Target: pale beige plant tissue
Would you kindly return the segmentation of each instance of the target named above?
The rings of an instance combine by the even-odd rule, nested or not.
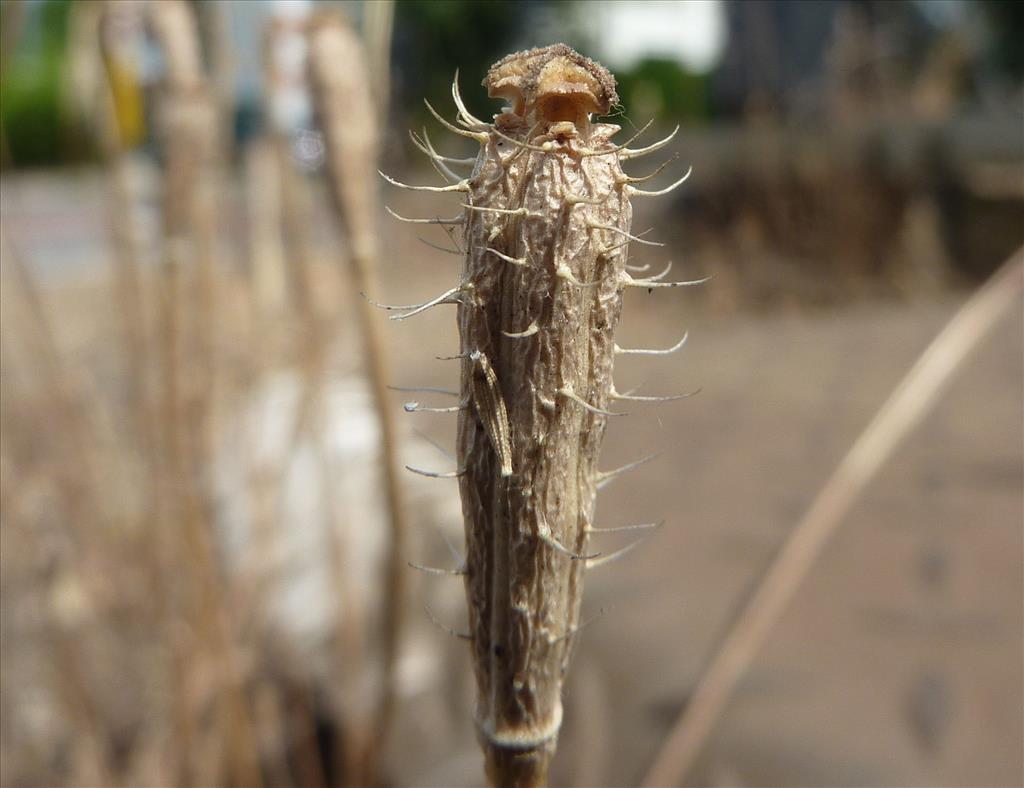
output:
[[[606,115],[618,102],[614,78],[604,67],[561,44],[509,55],[491,68],[484,81],[490,96],[508,101],[491,124],[471,116],[453,85],[459,125],[437,118],[451,130],[481,144],[470,176],[445,187],[419,187],[462,194],[462,216],[436,223],[462,225],[466,254],[459,284],[437,298],[393,317],[398,320],[440,303],[457,303],[460,337],[461,377],[457,449],[467,551],[464,570],[478,695],[476,721],[491,781],[499,785],[543,785],[562,719],[561,691],[579,621],[584,571],[611,557],[590,552],[595,493],[602,476],[596,466],[605,428],[618,395],[612,381],[613,359],[622,350],[614,342],[625,287],[669,287],[692,283],[631,278],[626,262],[629,241],[648,243],[631,235],[631,196],[642,193],[620,167],[623,160],[660,149],[668,140],[637,150],[611,142],[620,126],[592,121],[592,115]],[[426,140],[418,142],[442,171],[454,175]]]

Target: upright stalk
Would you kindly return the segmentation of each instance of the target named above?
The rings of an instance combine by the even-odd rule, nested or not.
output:
[[[561,44],[509,55],[491,68],[483,83],[492,97],[505,99],[509,105],[490,124],[471,116],[453,84],[458,126],[436,117],[450,130],[480,144],[471,175],[461,179],[447,165],[467,162],[438,155],[427,139],[413,138],[450,182],[448,186],[409,186],[388,180],[405,189],[459,193],[465,212],[452,220],[408,220],[463,227],[465,255],[460,281],[448,291],[391,318],[405,320],[441,304],[457,304],[461,367],[457,451],[466,543],[465,581],[477,694],[476,722],[490,780],[500,786],[544,785],[562,721],[562,688],[579,625],[584,570],[616,556],[588,555],[598,483],[606,477],[596,468],[607,418],[623,414],[608,408],[617,400],[659,401],[679,398],[626,396],[616,392],[612,379],[613,356],[625,352],[614,343],[625,288],[677,287],[697,282],[663,282],[663,274],[637,281],[626,272],[627,245],[631,242],[660,245],[631,236],[631,197],[668,193],[687,178],[659,191],[644,192],[621,170],[621,161],[657,150],[669,140],[634,150],[610,141],[621,127],[591,121],[592,114],[606,114],[618,101],[613,76],[601,66]]]
[[[349,244],[349,268],[365,353],[364,357],[380,426],[386,500],[390,523],[381,637],[383,672],[381,692],[371,735],[367,740],[364,761],[369,769],[388,733],[395,708],[397,662],[403,625],[407,566],[403,563],[407,535],[402,486],[399,480],[398,444],[394,418],[387,391],[389,378],[387,350],[368,299],[376,292],[375,269],[379,255],[377,221],[379,204],[376,171],[379,137],[363,48],[357,36],[337,16],[325,14],[315,20],[310,29],[310,75],[320,124],[325,136],[330,189],[335,209],[347,232]]]
[[[195,17],[189,6],[180,0],[165,0],[150,6],[149,22],[164,54],[165,74],[160,110],[165,157],[163,212],[164,247],[159,290],[162,402],[161,478],[165,487],[160,526],[175,537],[168,546],[176,560],[194,572],[194,584],[184,584],[181,590],[194,626],[217,661],[223,686],[217,717],[227,744],[226,756],[233,782],[254,787],[262,783],[257,741],[239,662],[235,653],[222,580],[215,561],[211,530],[213,507],[206,491],[209,483],[209,419],[212,403],[213,268],[211,202],[207,170],[216,162],[218,126],[210,87],[204,76]],[[177,699],[179,751],[191,754],[195,752],[193,712],[182,699]],[[186,272],[197,273],[198,290],[183,300],[182,276]],[[194,329],[199,364],[191,365],[190,348],[183,341],[186,327]],[[190,660],[178,652],[174,672],[186,671]],[[190,255],[198,256],[198,272],[193,270]],[[186,782],[193,778],[187,772],[181,778]]]

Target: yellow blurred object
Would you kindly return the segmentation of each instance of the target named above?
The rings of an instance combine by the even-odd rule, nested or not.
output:
[[[114,59],[108,59],[106,65],[118,131],[123,147],[134,147],[143,140],[145,133],[145,120],[143,110],[143,97],[140,82],[134,69]]]

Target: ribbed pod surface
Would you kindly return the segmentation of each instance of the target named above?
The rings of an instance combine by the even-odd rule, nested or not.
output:
[[[549,118],[543,109],[540,91],[527,72],[519,86],[524,100],[499,116],[488,130],[469,182],[464,238],[466,251],[458,308],[462,359],[461,392],[467,407],[460,412],[457,441],[467,548],[466,579],[473,653],[478,689],[477,721],[492,780],[514,784],[542,783],[561,720],[561,690],[579,618],[589,530],[593,520],[598,457],[611,393],[615,329],[619,321],[631,210],[612,136],[618,126],[590,123],[585,110],[566,121],[578,102]],[[565,49],[549,48],[519,55],[535,59],[534,81],[545,66],[562,57],[563,82],[584,82],[598,66]],[[613,90],[597,98],[606,108],[613,100]]]

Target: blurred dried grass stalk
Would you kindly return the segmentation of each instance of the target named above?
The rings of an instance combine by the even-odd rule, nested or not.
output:
[[[365,771],[358,771],[369,780],[375,751],[383,745],[394,713],[396,669],[404,611],[407,532],[394,417],[387,390],[390,379],[386,349],[369,298],[376,295],[375,269],[379,258],[377,218],[379,207],[376,167],[379,143],[379,131],[363,45],[341,17],[325,13],[314,20],[309,33],[309,56],[310,76],[319,122],[325,136],[326,158],[331,196],[349,237],[349,269],[355,292],[362,296],[356,305],[366,365],[381,431],[381,443],[390,523],[389,556],[386,572],[382,637],[383,682],[372,728],[357,745],[359,754],[350,759],[350,765],[365,761]]]
[[[224,57],[217,85],[208,76],[194,7],[180,0],[142,5],[112,2],[91,6],[91,54],[107,77],[94,118],[108,170],[112,259],[110,288],[84,290],[113,307],[91,312],[84,332],[49,291],[39,290],[18,250],[2,239],[3,310],[0,472],[4,603],[3,784],[352,785],[381,781],[380,750],[394,709],[406,555],[396,454],[400,440],[386,411],[384,347],[369,320],[355,344],[369,369],[370,387],[358,375],[332,379],[327,370],[350,326],[340,297],[346,290],[371,291],[376,257],[375,114],[367,94],[343,97],[343,108],[362,101],[365,129],[330,116],[337,94],[323,95],[333,183],[350,242],[354,285],[347,287],[311,253],[308,232],[313,204],[280,134],[261,141],[272,165],[256,169],[250,194],[265,198],[249,221],[255,248],[268,243],[280,251],[255,267],[231,266],[224,132]],[[137,224],[142,166],[125,134],[117,80],[133,68],[125,39],[148,30],[164,55],[165,73],[157,98],[160,224],[158,265],[150,268]],[[326,31],[356,59],[349,73],[365,73],[358,41],[337,22],[315,26],[314,41]],[[439,518],[440,495],[415,489],[418,522]],[[304,571],[324,582],[309,596]]]
[[[1019,307],[1024,284],[1024,247],[1020,247],[1002,266],[957,312],[923,352],[848,451],[800,521],[795,526],[718,649],[662,745],[642,784],[651,788],[680,784],[691,770],[700,751],[742,677],[855,500],[877,474],[892,453],[928,413],[972,351],[1014,307]]]
[[[372,82],[372,92],[378,112],[378,128],[382,130],[386,129],[391,90],[390,81],[390,54],[394,22],[394,0],[377,0],[363,6],[363,36],[366,42],[368,68]]]
[[[166,545],[165,561],[190,567],[196,576],[188,589],[167,588],[169,595],[183,594],[186,615],[210,652],[224,690],[218,708],[232,778],[247,786],[262,783],[252,717],[226,609],[224,583],[216,565],[213,528],[214,503],[201,473],[210,468],[213,406],[215,281],[213,250],[215,229],[211,173],[218,150],[216,105],[213,89],[203,72],[196,21],[188,6],[178,1],[150,5],[150,24],[165,57],[166,75],[160,109],[162,143],[166,152],[163,203],[164,245],[160,284],[158,341],[161,424],[158,464],[160,468],[155,521],[163,532],[183,528],[182,543]],[[194,712],[186,707],[176,711],[180,752],[195,752]],[[196,780],[196,772],[187,771],[179,778],[186,783]],[[175,694],[176,702],[184,704],[187,696]]]

